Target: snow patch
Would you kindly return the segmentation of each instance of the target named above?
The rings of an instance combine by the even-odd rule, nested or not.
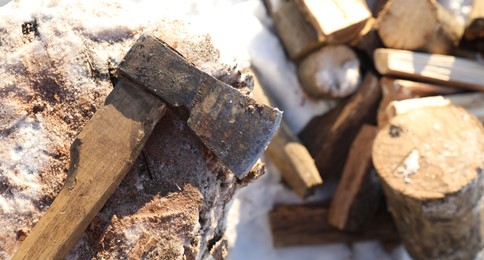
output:
[[[420,155],[417,149],[413,149],[403,162],[402,165],[397,168],[396,173],[402,176],[405,182],[406,183],[407,183],[411,182],[410,177],[412,175],[417,172],[420,168],[419,160],[420,156]]]
[[[35,118],[30,116],[19,121],[7,131],[0,131],[0,142],[2,146],[0,153],[0,184],[2,188],[0,191],[0,212],[7,214],[27,213],[35,210],[33,203],[41,197],[41,182],[39,178],[39,171],[44,165],[48,157],[45,153],[49,142],[43,132],[41,123],[43,119],[39,117]]]

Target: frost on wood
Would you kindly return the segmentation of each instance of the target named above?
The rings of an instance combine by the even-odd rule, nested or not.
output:
[[[345,97],[353,94],[356,90],[360,82],[359,61],[353,50],[346,46],[342,45],[335,45],[333,46],[327,46],[322,48],[318,51],[311,54],[300,63],[298,70],[298,76],[305,91],[312,96],[317,97]]]
[[[148,24],[149,17],[140,17],[130,10],[131,6],[108,1],[85,2],[81,1],[62,2],[52,1],[47,4],[16,1],[0,9],[0,105],[0,238],[0,259],[11,255],[52,202],[64,182],[69,164],[69,148],[72,141],[112,89],[113,73],[117,65],[141,33],[149,33],[163,40],[176,49],[197,67],[230,84],[248,91],[250,85],[236,71],[236,66],[221,65],[218,51],[212,46],[208,35],[194,32],[184,22],[163,20]],[[234,177],[201,143],[187,127],[184,111],[173,111],[163,119],[137,162],[120,187],[93,221],[68,258],[130,258],[167,256],[171,258],[205,258],[224,233],[223,213],[225,205],[239,185]],[[258,164],[252,174],[260,174],[264,169]]]

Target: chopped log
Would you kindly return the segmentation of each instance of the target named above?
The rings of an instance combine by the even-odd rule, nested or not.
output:
[[[374,171],[371,159],[371,148],[375,137],[377,133],[377,127],[370,125],[363,125],[360,131],[354,140],[350,150],[342,176],[335,193],[330,206],[329,211],[328,223],[333,226],[341,230],[354,231],[358,231],[368,223],[376,213],[382,194],[381,188],[377,177],[377,173]]]
[[[389,0],[385,5],[378,18],[379,22],[379,34],[385,46],[391,48],[409,50],[425,50],[431,53],[444,54],[449,54],[453,47],[457,46],[463,34],[464,28],[455,19],[452,15],[435,0]]]
[[[479,92],[477,93],[468,93],[448,95],[444,97],[449,100],[454,105],[462,107],[467,110],[475,116],[484,124],[484,93]]]
[[[387,242],[400,240],[390,215],[383,208],[373,219],[365,229],[360,232],[347,232],[341,231],[327,224],[328,210],[328,203],[324,203],[319,205],[278,205],[270,212],[269,217],[273,240],[273,245],[277,247],[302,246],[308,245],[338,243],[349,243],[368,240],[378,240]]]
[[[387,49],[377,49],[374,54],[374,62],[379,73],[386,75],[392,75],[398,77],[404,77],[421,81],[426,81],[448,86],[457,87],[479,91],[484,91],[484,65],[478,63],[473,61],[446,55],[430,54],[419,53],[401,50]]]
[[[313,157],[320,173],[323,179],[340,176],[345,163],[349,148],[359,130],[364,123],[375,124],[376,112],[381,96],[381,91],[378,80],[372,73],[367,73],[361,85],[355,94],[343,102],[334,109],[324,115],[316,117],[309,122],[299,135],[301,140]]]
[[[472,0],[472,8],[467,20],[467,25],[464,34],[464,38],[469,41],[484,40],[484,1],[480,0]]]
[[[317,98],[330,97],[345,97],[354,93],[360,82],[360,70],[359,72],[360,63],[354,51],[350,48],[344,45],[331,45],[323,47],[307,56],[298,66],[298,77],[304,90],[310,95]]]
[[[389,120],[389,124],[380,130],[373,144],[373,161],[380,177],[388,205],[403,241],[410,255],[416,259],[476,259],[482,249],[483,239],[481,218],[483,213],[481,209],[484,184],[484,129],[481,122],[462,108],[447,105],[436,107],[422,107],[397,114]],[[394,105],[407,107],[407,101],[399,101]]]
[[[318,34],[320,41],[330,44],[339,44],[348,43],[356,38],[364,27],[371,14],[365,2],[361,0],[328,0],[324,1],[316,0],[296,0],[296,2],[305,17],[313,26]]]
[[[274,23],[275,28],[280,39],[283,44],[288,55],[291,59],[296,60],[304,56],[323,44],[319,39],[316,31],[307,21],[299,10],[294,0],[264,0],[265,4]]]
[[[322,185],[323,181],[320,176],[319,172],[316,167],[313,159],[307,150],[287,126],[284,121],[283,121],[265,152],[274,163],[279,170],[284,180],[292,190],[302,198],[304,198],[314,193],[316,187]],[[257,100],[267,105],[274,105],[270,98],[270,95],[266,94],[256,76],[254,76],[254,89],[253,94]]]
[[[378,126],[384,126],[388,121],[385,110],[388,104],[392,101],[397,101],[407,99],[439,95],[444,95],[453,94],[457,93],[462,92],[462,89],[442,86],[406,80],[387,78],[389,77],[382,77],[380,80],[380,84],[382,88],[382,100],[380,103],[378,111]]]

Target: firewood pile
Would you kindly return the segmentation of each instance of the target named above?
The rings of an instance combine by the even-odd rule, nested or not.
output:
[[[379,1],[371,8],[362,0],[319,1],[315,0],[265,0],[265,6],[288,56],[295,64],[301,86],[307,95],[314,99],[336,99],[340,103],[329,112],[312,119],[300,133],[293,133],[284,125],[268,148],[268,155],[280,170],[285,183],[302,198],[306,198],[327,181],[337,181],[338,186],[331,200],[314,204],[292,205],[277,205],[269,215],[274,245],[278,247],[326,243],[351,242],[374,239],[387,243],[402,242],[411,256],[416,259],[475,259],[484,247],[481,206],[484,174],[484,66],[481,61],[484,54],[484,1],[475,0],[465,23],[461,22],[436,0],[395,0]],[[255,95],[268,103],[272,102],[270,97],[265,97],[256,82]]]

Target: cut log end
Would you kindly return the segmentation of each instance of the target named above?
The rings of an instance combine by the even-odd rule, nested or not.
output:
[[[390,210],[407,249],[412,257],[418,259],[474,259],[482,248],[482,235],[480,230],[481,208],[484,173],[484,130],[481,123],[472,115],[462,108],[449,105],[437,107],[423,107],[399,114],[389,120],[388,124],[380,130],[374,142],[372,154],[374,164],[380,176]]]
[[[450,194],[460,191],[477,177],[477,169],[481,167],[483,162],[484,142],[482,124],[473,116],[461,108],[450,106],[442,107],[427,107],[413,110],[390,119],[389,124],[384,127],[377,136],[373,149],[373,160],[380,175],[387,184],[395,190],[408,196],[423,200],[442,198]]]
[[[298,69],[298,75],[304,89],[309,95],[316,97],[345,97],[355,92],[360,82],[359,60],[353,50],[346,46],[342,45],[324,47],[310,55],[301,62]]]

